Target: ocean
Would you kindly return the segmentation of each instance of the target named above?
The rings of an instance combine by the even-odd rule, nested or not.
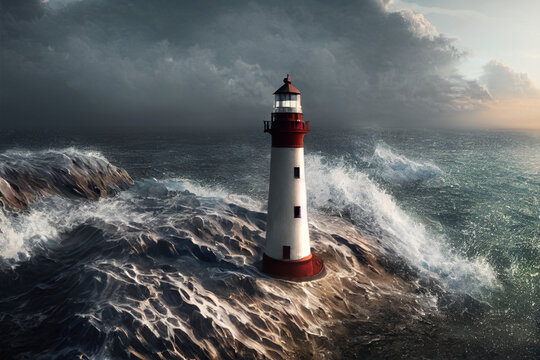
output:
[[[213,133],[154,130],[148,131],[38,132],[0,131],[0,359],[529,359],[540,358],[540,132],[399,130],[322,131],[314,124],[305,139],[308,208],[312,249],[325,261],[326,276],[311,282],[293,282],[269,277],[258,271],[264,247],[271,138],[260,129]]]

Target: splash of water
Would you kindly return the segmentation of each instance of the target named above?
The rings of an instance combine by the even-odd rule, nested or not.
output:
[[[309,202],[313,207],[348,217],[368,235],[380,240],[385,248],[406,259],[426,274],[435,276],[452,287],[476,293],[483,287],[493,287],[496,283],[496,277],[492,269],[484,259],[468,260],[452,254],[449,248],[445,246],[443,236],[429,233],[425,227],[397,205],[394,199],[382,189],[364,173],[347,165],[342,161],[329,160],[319,155],[307,155],[306,160],[306,171],[309,175],[307,181]]]
[[[388,182],[397,183],[406,183],[424,181],[443,174],[442,170],[437,166],[429,162],[422,162],[414,161],[402,155],[395,153],[385,142],[378,142],[375,147],[373,155],[367,160],[375,167],[374,174]]]

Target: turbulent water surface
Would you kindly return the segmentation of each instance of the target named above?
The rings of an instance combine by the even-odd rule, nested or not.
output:
[[[202,136],[178,132],[71,134],[0,132],[0,355],[4,359],[125,359],[237,359],[469,358],[532,359],[540,355],[540,135],[514,132],[400,132],[318,133],[315,128],[306,139],[306,168],[312,248],[326,261],[326,277],[302,284],[267,277],[258,270],[265,236],[270,140],[259,132]]]

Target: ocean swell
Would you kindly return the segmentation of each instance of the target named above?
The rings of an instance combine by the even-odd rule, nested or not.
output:
[[[10,337],[0,337],[0,358],[105,358],[230,359],[349,358],[348,348],[369,347],[373,354],[392,347],[377,344],[390,343],[406,329],[413,329],[448,308],[461,315],[478,316],[484,309],[478,301],[465,301],[445,288],[444,271],[460,279],[484,269],[457,257],[446,258],[424,229],[400,210],[392,199],[361,173],[335,162],[330,165],[321,156],[307,156],[308,187],[311,207],[310,234],[314,250],[325,262],[326,276],[316,281],[301,283],[273,279],[258,271],[264,245],[266,221],[263,202],[180,178],[137,180],[134,185],[112,197],[103,197],[95,201],[79,201],[90,197],[57,191],[56,196],[40,197],[25,211],[0,211],[0,244],[2,251],[0,280],[2,331]],[[78,183],[94,181],[96,174],[115,168],[98,154],[84,158],[85,163],[99,163],[88,168],[90,180],[78,179]],[[28,166],[53,174],[57,173],[42,163],[31,160]],[[71,166],[73,157],[62,152],[63,165]],[[454,261],[458,267],[444,265]]]
[[[266,213],[249,208],[230,197],[213,196],[209,189],[203,198],[181,188],[192,185],[177,179],[159,181],[149,179],[136,182],[135,186],[113,198],[84,202],[58,198],[44,199],[34,204],[29,213],[39,212],[50,227],[56,226],[57,234],[47,234],[56,240],[34,251],[31,260],[19,261],[16,267],[6,268],[0,275],[0,290],[9,301],[3,303],[5,331],[18,340],[10,343],[0,340],[5,356],[39,358],[79,356],[123,358],[156,354],[164,358],[226,359],[241,358],[323,358],[324,352],[336,357],[342,350],[333,339],[346,337],[352,322],[361,321],[366,328],[379,329],[388,314],[408,322],[434,310],[433,296],[414,292],[418,287],[386,271],[371,250],[377,246],[360,237],[352,226],[338,219],[312,228],[313,246],[326,262],[327,274],[323,279],[308,283],[297,283],[273,279],[259,272],[259,264],[264,243]],[[49,334],[51,328],[59,329],[58,336]],[[36,218],[26,218],[27,225]]]

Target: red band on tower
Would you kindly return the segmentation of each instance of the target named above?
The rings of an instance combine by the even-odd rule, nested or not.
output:
[[[310,123],[303,121],[303,113],[272,113],[272,121],[265,121],[265,132],[272,134],[272,147],[292,147],[294,148],[303,147],[303,138],[309,131]]]
[[[271,258],[264,254],[263,259],[262,271],[266,273],[274,276],[290,278],[305,278],[312,277],[320,273],[324,267],[322,260],[315,255],[311,254],[307,257],[303,259],[291,261],[284,261]]]

